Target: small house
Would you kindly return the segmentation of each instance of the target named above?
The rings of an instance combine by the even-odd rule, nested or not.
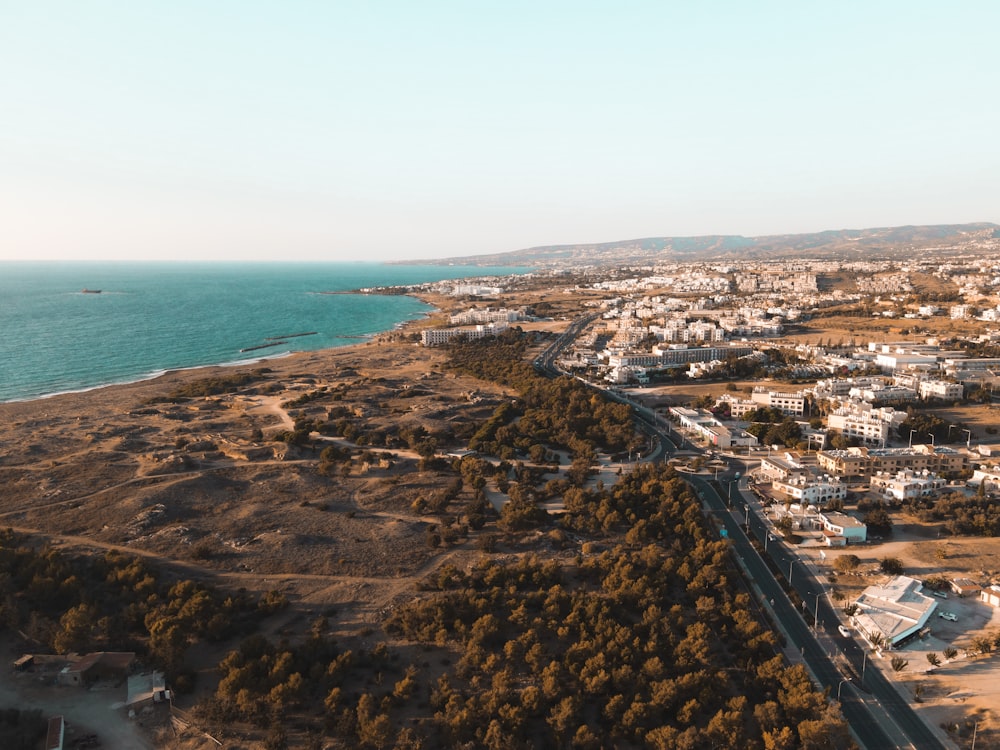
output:
[[[61,670],[58,679],[59,684],[85,686],[101,681],[123,682],[127,677],[136,656],[133,652],[93,652],[71,662]]]
[[[982,589],[980,592],[980,600],[989,605],[1000,609],[1000,586],[992,585],[987,588]]]
[[[950,587],[955,594],[961,597],[972,596],[980,593],[981,587],[969,578],[957,578],[950,581]]]

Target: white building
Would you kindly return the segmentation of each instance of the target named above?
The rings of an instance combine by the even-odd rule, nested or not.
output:
[[[466,311],[449,316],[450,325],[466,325],[490,323],[514,322],[522,319],[523,313],[518,310],[510,310],[505,308],[495,309],[488,308],[484,309],[477,309],[473,308]]]
[[[922,583],[907,576],[897,576],[882,586],[870,586],[856,601],[860,611],[853,618],[855,626],[870,640],[876,635],[883,639],[886,648],[891,648],[917,633],[924,627],[936,608],[937,600],[921,593]]]
[[[880,490],[885,497],[901,501],[932,494],[946,486],[947,482],[936,475],[925,470],[919,473],[907,470],[893,474],[886,472],[878,471],[870,477],[870,487],[874,490]]]
[[[855,409],[842,407],[831,412],[827,417],[827,425],[829,429],[848,437],[856,438],[866,443],[884,445],[889,438],[890,424],[870,411],[856,411]]]
[[[851,398],[857,399],[874,405],[881,404],[897,404],[914,402],[918,399],[916,390],[897,386],[883,386],[873,385],[868,387],[858,388],[852,388],[849,394]]]
[[[759,386],[754,388],[751,398],[757,403],[764,406],[777,409],[787,416],[803,416],[805,408],[805,395],[801,392],[793,393],[772,391],[764,387]]]
[[[736,447],[752,447],[757,445],[756,437],[742,430],[727,427],[723,425],[709,412],[679,407],[673,407],[669,410],[678,420],[682,427],[696,432],[711,445],[724,450]]]
[[[844,500],[847,496],[847,486],[838,480],[827,477],[820,479],[816,479],[803,475],[798,475],[785,480],[775,480],[771,483],[773,488],[795,499],[801,504],[820,506],[837,499]]]
[[[843,538],[849,543],[864,543],[867,538],[867,528],[865,524],[852,516],[840,512],[831,511],[820,514],[824,530]]]
[[[983,465],[979,468],[974,470],[972,478],[968,480],[967,484],[978,488],[982,483],[984,491],[992,491],[1000,489],[1000,467]]]
[[[794,458],[792,454],[786,452],[781,455],[769,455],[761,459],[761,464],[758,471],[760,475],[771,481],[786,481],[798,476],[805,476],[809,474],[808,469]]]
[[[424,346],[442,345],[456,338],[464,338],[472,340],[498,335],[509,327],[506,323],[492,323],[494,324],[478,325],[473,329],[452,328],[448,329],[426,329],[421,331],[421,341]]]
[[[940,399],[950,401],[962,400],[964,393],[964,389],[963,384],[937,380],[925,380],[919,383],[919,394],[921,399]]]
[[[732,394],[723,394],[716,402],[716,406],[728,405],[730,415],[734,419],[740,419],[748,412],[753,411],[761,406],[755,401],[741,398]]]
[[[980,600],[989,605],[995,608],[1000,608],[1000,586],[996,585],[991,585],[990,587],[984,588],[980,591]]]

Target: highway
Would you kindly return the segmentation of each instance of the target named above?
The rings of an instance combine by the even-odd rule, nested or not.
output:
[[[821,585],[799,558],[777,541],[767,541],[767,552],[786,581],[790,572],[792,586],[805,605],[805,612],[798,611],[766,562],[752,545],[742,526],[749,520],[751,532],[763,545],[768,531],[763,521],[753,512],[748,512],[742,485],[731,511],[707,477],[688,475],[690,481],[711,513],[723,523],[743,570],[759,591],[788,639],[788,645],[798,652],[814,677],[824,687],[829,687],[831,696],[840,694],[842,711],[860,744],[868,750],[913,747],[922,750],[944,749],[945,745],[915,713],[877,668],[868,668],[866,653],[856,641],[838,635],[837,626],[840,622],[826,598]],[[804,613],[810,620],[817,611],[819,615],[819,629],[816,633],[803,618]]]

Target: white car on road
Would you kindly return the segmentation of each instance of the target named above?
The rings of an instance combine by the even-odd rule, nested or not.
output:
[[[939,617],[954,622],[956,622],[958,618],[954,613],[942,611],[938,613]]]

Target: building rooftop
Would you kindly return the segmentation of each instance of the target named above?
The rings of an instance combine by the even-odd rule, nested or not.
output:
[[[895,644],[924,625],[937,606],[935,599],[921,593],[922,584],[915,579],[905,576],[898,576],[883,585],[868,587],[856,601],[861,610],[855,617],[859,626],[868,633],[881,632],[890,644]]]
[[[822,514],[825,519],[830,523],[834,525],[846,528],[860,528],[866,525],[852,516],[840,512],[830,511]]]

